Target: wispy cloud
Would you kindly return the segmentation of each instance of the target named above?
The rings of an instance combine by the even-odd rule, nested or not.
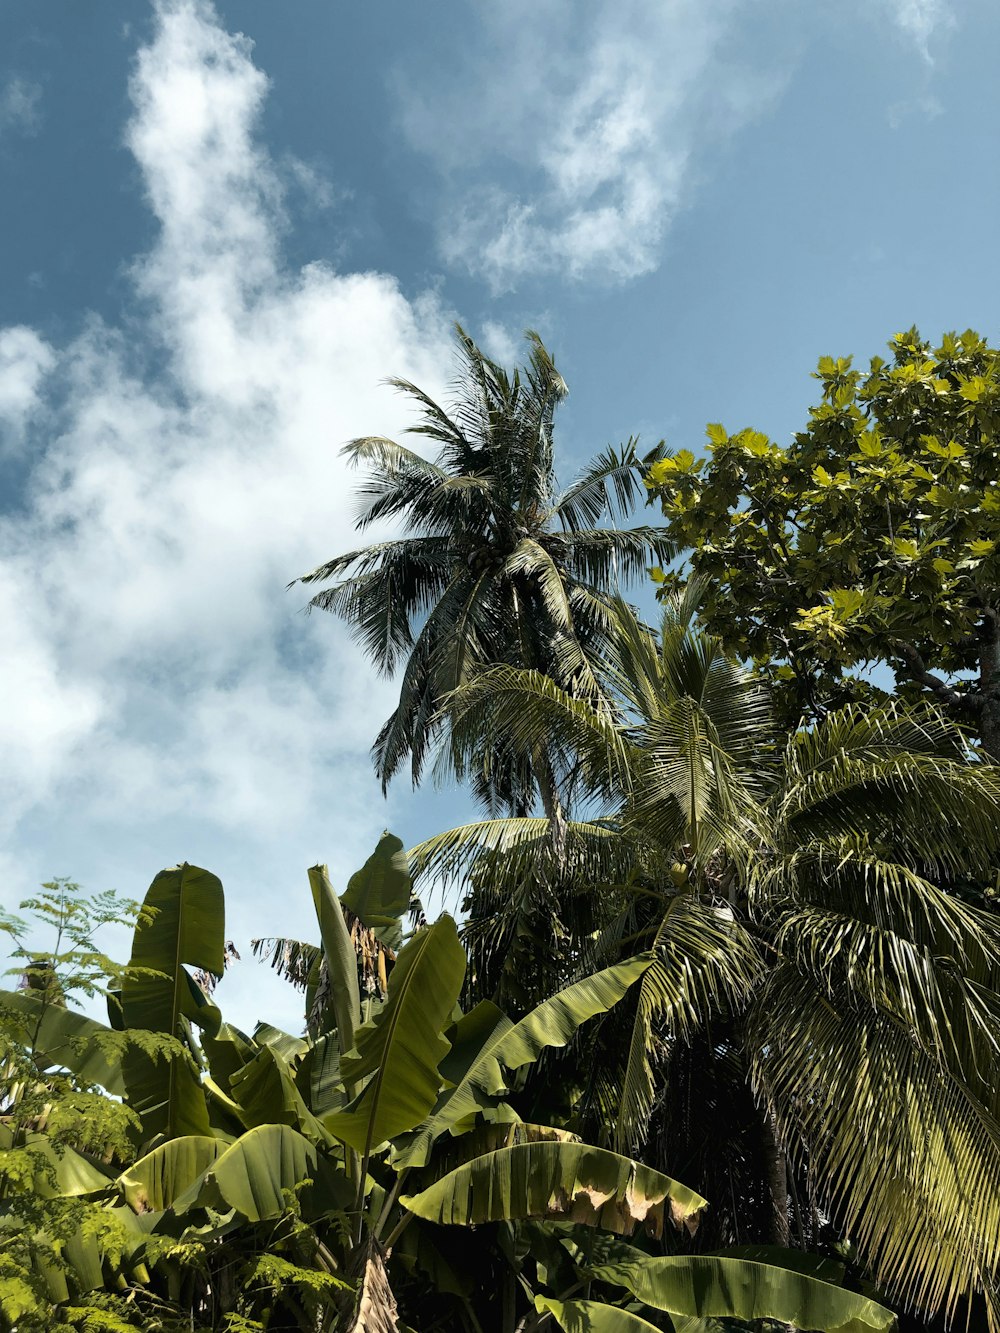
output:
[[[693,185],[692,155],[768,107],[783,84],[779,75],[733,62],[726,47],[732,18],[743,6],[736,0],[585,0],[516,0],[485,12],[480,41],[444,79],[427,80],[432,86],[416,89],[409,67],[400,89],[404,126],[411,143],[435,160],[445,179],[441,242],[444,257],[485,277],[496,291],[514,287],[530,276],[548,274],[615,282],[633,278],[656,267],[669,226],[688,199]]]
[[[291,272],[282,260],[283,177],[255,137],[268,81],[253,64],[250,43],[223,30],[207,0],[161,0],[155,37],[135,63],[128,139],[160,228],[157,242],[132,268],[137,300],[121,330],[94,318],[72,343],[52,349],[30,328],[0,331],[0,411],[29,433],[22,452],[33,464],[19,507],[0,522],[0,605],[6,632],[0,671],[0,818],[12,852],[3,868],[7,894],[60,871],[134,892],[162,865],[182,858],[210,863],[227,881],[234,934],[308,929],[307,895],[288,892],[315,858],[329,859],[336,874],[351,868],[383,826],[366,751],[392,701],[335,620],[297,616],[307,594],[283,591],[287,580],[352,543],[351,487],[337,447],[355,434],[400,429],[404,409],[379,383],[391,371],[437,388],[451,370],[447,326],[434,304],[407,302],[392,278],[374,273],[338,275],[319,263]],[[245,970],[226,986],[255,994],[262,978]]]
[[[891,16],[898,27],[914,44],[927,63],[933,63],[931,44],[934,38],[955,24],[955,18],[950,0],[885,0]]]
[[[29,136],[37,131],[41,122],[40,109],[42,90],[39,84],[20,76],[11,75],[0,86],[0,138],[9,133]]]

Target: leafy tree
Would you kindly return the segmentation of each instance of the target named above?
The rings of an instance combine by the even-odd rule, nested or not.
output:
[[[466,709],[497,746],[523,747],[540,730],[572,761],[594,795],[591,816],[566,828],[566,872],[577,882],[577,919],[565,925],[583,969],[602,966],[640,945],[654,953],[630,1010],[618,1008],[603,1020],[600,1041],[578,1050],[576,1069],[556,1075],[589,1087],[598,1122],[614,1126],[619,1150],[646,1143],[646,1159],[678,1169],[716,1204],[705,1227],[709,1243],[851,1239],[869,1273],[900,1301],[953,1317],[962,1300],[979,1293],[995,1322],[1000,1249],[1000,1115],[997,1017],[1000,1013],[1000,930],[995,916],[948,891],[963,876],[987,874],[997,858],[1000,791],[995,768],[970,761],[961,732],[938,713],[892,701],[877,708],[845,707],[789,737],[771,724],[761,683],[690,622],[688,606],[669,605],[657,639],[620,603],[616,647],[606,669],[606,706],[596,710],[538,673],[497,668],[466,687],[455,726],[461,743]],[[531,954],[515,924],[549,851],[536,821],[501,820],[456,829],[414,850],[417,873],[464,878],[494,912],[492,944],[511,951],[514,973],[524,974]]]
[[[53,1303],[60,1303],[70,1317],[91,1318],[93,1329],[115,1328],[113,1311],[94,1307],[83,1313],[91,1292],[103,1283],[101,1254],[119,1258],[130,1246],[120,1210],[110,1209],[89,1197],[134,1158],[138,1118],[119,1098],[124,1091],[120,1070],[127,1048],[138,1044],[153,1058],[165,1058],[173,1051],[170,1040],[109,1030],[70,1007],[77,998],[113,997],[126,973],[101,950],[97,937],[102,928],[135,924],[139,905],[106,892],[89,900],[67,879],[44,884],[39,895],[20,904],[22,917],[0,912],[0,928],[11,941],[12,974],[19,978],[20,990],[0,995],[0,1326],[6,1321],[23,1333],[51,1329]],[[46,949],[34,947],[40,935],[48,937]]]
[[[720,425],[708,426],[708,456],[697,459],[689,450],[653,463],[648,477],[653,496],[660,501],[670,536],[702,579],[704,623],[739,658],[752,660],[771,680],[793,725],[803,711],[818,717],[830,706],[874,693],[855,673],[876,662],[889,665],[905,698],[930,697],[954,719],[971,728],[989,755],[1000,759],[1000,354],[974,332],[946,335],[934,350],[913,328],[892,338],[890,361],[875,357],[867,374],[852,368],[851,358],[819,360],[822,400],[787,449],[750,428],[731,435]],[[669,587],[682,575],[664,576]]]
[[[357,439],[345,449],[350,460],[372,469],[361,489],[360,529],[384,519],[403,523],[407,533],[333,558],[303,577],[303,583],[336,582],[316,593],[310,604],[346,618],[378,668],[388,676],[403,668],[399,704],[376,739],[373,754],[384,787],[408,759],[415,784],[448,724],[441,707],[449,694],[483,666],[506,662],[543,671],[584,696],[593,689],[591,658],[602,642],[608,613],[609,589],[669,557],[669,549],[658,528],[611,529],[598,526],[604,518],[623,518],[642,488],[641,475],[663,454],[660,446],[641,456],[635,440],[599,455],[570,488],[559,491],[554,470],[553,418],[568,389],[537,334],[528,333],[529,364],[510,373],[486,357],[461,328],[456,328],[461,366],[453,403],[445,409],[407,380],[389,381],[418,404],[421,419],[410,431],[434,443],[439,451],[434,462],[383,437]],[[490,808],[526,813],[538,792],[547,815],[555,816],[560,802],[556,778],[540,740],[520,763],[501,769],[481,746],[467,769],[477,796]]]

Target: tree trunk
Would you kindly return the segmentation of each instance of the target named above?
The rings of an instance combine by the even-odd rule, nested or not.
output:
[[[773,1120],[769,1110],[765,1106],[761,1111],[762,1139],[765,1161],[766,1180],[771,1202],[771,1212],[770,1243],[785,1248],[790,1246],[790,1228],[788,1198],[788,1174],[785,1154],[777,1139]]]
[[[544,813],[549,821],[551,845],[558,864],[561,868],[565,861],[566,827],[566,820],[559,796],[554,774],[547,755],[542,747],[539,747],[532,762],[532,766],[538,786]]]
[[[991,608],[986,611],[979,631],[980,649],[980,684],[981,702],[979,731],[983,749],[990,760],[995,763],[1000,762],[1000,638],[997,613]]]

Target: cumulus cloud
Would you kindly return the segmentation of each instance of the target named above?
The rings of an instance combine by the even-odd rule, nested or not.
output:
[[[62,869],[93,884],[137,892],[161,865],[180,859],[208,862],[228,883],[233,934],[309,930],[303,870],[318,858],[339,874],[354,868],[382,828],[366,749],[392,702],[390,687],[378,684],[338,621],[295,615],[307,594],[283,591],[288,580],[352,542],[351,486],[337,449],[354,434],[400,430],[404,408],[379,383],[391,371],[437,389],[450,372],[447,325],[432,301],[410,303],[390,276],[335,272],[320,263],[292,272],[282,263],[283,177],[255,136],[268,85],[245,38],[225,32],[207,0],[159,0],[155,36],[137,58],[130,89],[133,111],[127,135],[160,229],[156,243],[133,264],[135,304],[122,329],[92,319],[75,341],[52,349],[30,328],[0,330],[0,412],[26,430],[32,471],[20,502],[0,523],[0,601],[6,633],[0,665],[0,819],[13,849],[4,896]],[[226,986],[256,996],[262,978],[243,969]],[[35,419],[46,374],[43,419]]]
[[[11,75],[0,88],[0,138],[6,133],[31,135],[37,132],[41,122],[40,107],[42,92],[40,85],[21,76]]]
[[[44,376],[53,367],[55,359],[52,349],[34,330],[23,325],[0,329],[0,444],[21,440],[27,422],[40,405],[39,391]]]
[[[665,235],[692,188],[691,158],[696,150],[766,109],[783,84],[778,76],[736,65],[728,58],[726,42],[740,0],[572,0],[516,0],[483,13],[481,41],[450,76],[417,94],[409,82],[400,88],[404,127],[411,142],[434,158],[448,183],[440,241],[445,258],[485,277],[496,291],[514,288],[530,275],[547,274],[616,282],[636,277],[658,265]]]

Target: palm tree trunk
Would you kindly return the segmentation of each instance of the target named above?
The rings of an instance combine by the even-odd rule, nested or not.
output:
[[[788,1174],[786,1158],[776,1136],[774,1121],[768,1108],[764,1107],[761,1112],[762,1145],[764,1150],[766,1181],[771,1203],[770,1242],[787,1249],[791,1243],[788,1200]]]
[[[543,747],[538,747],[532,761],[532,767],[538,787],[544,813],[549,821],[551,846],[558,865],[561,867],[565,859],[567,825],[564,811],[559,796],[554,774],[548,756]]]

